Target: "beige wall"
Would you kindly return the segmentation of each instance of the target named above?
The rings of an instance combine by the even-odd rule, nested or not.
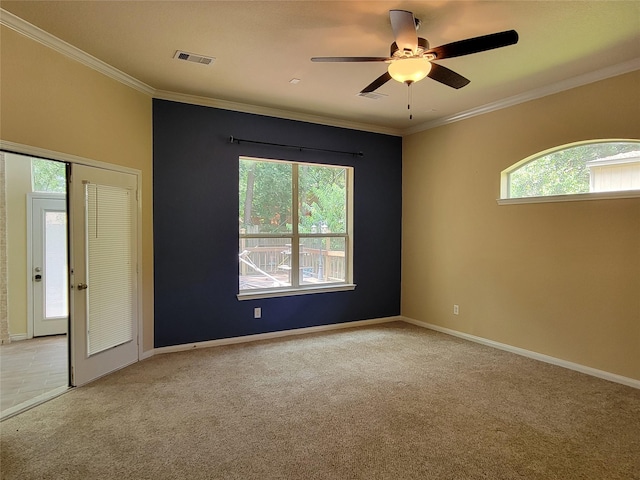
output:
[[[126,86],[25,37],[6,27],[2,27],[0,47],[0,139],[79,156],[89,159],[139,169],[142,173],[142,196],[143,218],[142,235],[143,247],[142,258],[144,329],[143,345],[145,350],[153,349],[153,256],[152,233],[152,101],[149,96]]]
[[[26,209],[27,195],[31,190],[31,163],[30,158],[7,154],[5,160],[7,182],[6,187],[7,216],[8,292],[8,306],[9,332],[11,336],[19,336],[25,338],[28,330],[27,323],[27,224],[27,214]]]
[[[604,138],[640,138],[640,72],[634,72],[403,138],[403,229],[402,312],[403,316],[640,380],[640,198],[574,202],[498,206],[501,171],[520,160],[542,150],[575,141]],[[453,316],[453,304],[460,305],[460,315]]]

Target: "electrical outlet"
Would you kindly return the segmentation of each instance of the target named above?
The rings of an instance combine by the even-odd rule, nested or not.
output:
[[[260,307],[256,307],[255,309],[254,307],[254,318],[258,319],[261,318],[261,309]]]
[[[455,304],[453,306],[453,313],[454,315],[458,315],[459,313],[459,305]]]

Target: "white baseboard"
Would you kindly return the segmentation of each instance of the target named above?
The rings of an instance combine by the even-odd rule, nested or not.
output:
[[[640,380],[633,379],[543,354],[450,329],[402,316],[396,316],[374,319],[341,323],[259,334],[206,341],[156,348],[146,351],[140,357],[140,361],[156,355],[191,350],[197,348],[207,348],[211,347],[244,343],[321,332],[400,321],[436,331],[533,359],[565,368],[635,388],[640,389]]]
[[[273,332],[221,339],[156,348],[151,351],[144,352],[144,358],[148,358],[154,355],[190,350],[197,348],[204,348],[242,343],[307,334],[349,328],[385,323],[405,320],[400,316],[348,322],[289,330]]]
[[[151,349],[143,352],[139,355],[139,360],[144,360],[148,358],[150,358],[155,355],[155,349]]]
[[[536,360],[555,365],[617,383],[640,389],[640,381],[632,378],[626,377],[590,367],[520,348],[454,330],[405,317],[401,317],[404,322],[450,335],[481,344],[513,353]]]
[[[18,341],[20,341],[28,339],[28,335],[25,333],[23,334],[10,334],[10,336],[11,342]]]

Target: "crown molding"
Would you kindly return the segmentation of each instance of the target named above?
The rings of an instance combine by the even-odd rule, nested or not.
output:
[[[132,88],[155,98],[187,103],[267,116],[364,131],[398,136],[402,136],[402,131],[398,129],[363,123],[279,109],[191,95],[158,90],[146,84],[47,32],[29,23],[12,13],[0,8],[0,24],[9,28],[84,65],[97,71]]]
[[[640,58],[636,58],[632,60],[574,77],[520,94],[452,115],[444,117],[409,128],[402,131],[403,136],[423,131],[499,110],[574,88],[635,71],[640,69]]]
[[[91,159],[67,153],[14,142],[0,139],[0,151],[28,156],[37,158],[84,165],[91,166],[108,170],[116,170],[134,175],[140,175],[141,171],[133,168]]]
[[[0,8],[0,24],[9,28],[31,39],[89,67],[117,81],[148,95],[153,95],[155,89],[144,83],[87,53],[47,32],[29,23],[17,16],[5,10]]]
[[[132,88],[155,98],[242,112],[337,127],[397,136],[405,136],[499,110],[598,81],[635,71],[640,69],[640,57],[635,59],[565,80],[481,106],[404,129],[388,127],[268,107],[247,104],[212,98],[166,91],[156,89],[121,71],[5,10],[0,7],[0,24],[12,29],[21,34]]]
[[[274,108],[235,102],[206,97],[160,90],[156,90],[153,98],[210,107],[279,118],[351,129],[396,136],[402,136],[402,130],[393,128],[315,115]]]

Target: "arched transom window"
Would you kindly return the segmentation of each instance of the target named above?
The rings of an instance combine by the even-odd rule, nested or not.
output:
[[[565,145],[536,154],[517,163],[502,172],[501,185],[501,199],[507,199],[590,194],[608,192],[622,192],[626,191],[635,195],[640,189],[640,140],[596,140]],[[591,195],[582,195],[588,198]]]

